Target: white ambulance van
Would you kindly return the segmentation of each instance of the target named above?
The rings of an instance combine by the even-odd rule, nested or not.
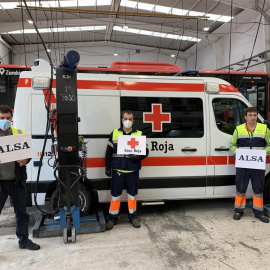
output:
[[[79,135],[83,136],[87,142],[87,177],[90,181],[84,181],[80,186],[80,194],[82,209],[88,211],[91,207],[92,198],[89,189],[90,184],[97,190],[99,202],[110,202],[110,179],[105,174],[105,153],[109,136],[113,129],[121,127],[121,112],[125,110],[133,110],[135,119],[134,128],[142,131],[147,137],[147,143],[149,150],[149,157],[142,161],[139,190],[137,199],[144,202],[189,199],[222,198],[232,198],[235,194],[235,168],[234,159],[229,147],[231,138],[235,127],[244,122],[244,109],[252,105],[231,85],[223,80],[215,78],[199,77],[152,76],[142,75],[104,74],[88,73],[84,71],[78,71],[77,77],[78,97],[78,114],[81,120],[79,124]],[[29,194],[33,195],[35,182],[37,178],[38,166],[44,140],[47,113],[45,107],[47,90],[36,90],[31,87],[36,77],[51,77],[50,65],[45,60],[38,60],[32,70],[21,73],[17,91],[14,112],[14,126],[31,133],[33,140],[33,158],[27,167],[28,173],[27,185]],[[56,199],[56,191],[57,184],[53,174],[53,168],[49,166],[53,164],[51,145],[47,142],[41,173],[40,180],[37,190],[39,204],[44,204],[45,200],[49,200],[52,204]],[[267,164],[266,175],[266,196],[268,201],[270,195],[269,164]],[[54,76],[53,85],[52,103],[55,103],[56,89]],[[249,186],[247,197],[251,197],[252,191]]]

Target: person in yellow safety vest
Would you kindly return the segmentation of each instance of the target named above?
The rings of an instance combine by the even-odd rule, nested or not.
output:
[[[269,219],[264,215],[263,198],[263,193],[265,178],[265,170],[256,169],[240,168],[236,168],[236,183],[235,208],[233,218],[235,220],[240,220],[244,212],[246,204],[246,191],[249,183],[249,179],[251,179],[252,186],[253,192],[253,212],[256,218],[260,219],[263,223],[268,223]],[[266,150],[266,154],[269,155],[270,153],[270,131],[265,124],[257,123],[257,118],[258,114],[257,109],[253,107],[250,107],[246,109],[244,116],[247,123],[237,126],[233,134],[231,141],[230,148],[234,155],[235,155],[237,148],[248,149],[255,149]]]
[[[118,135],[130,135],[141,136],[142,132],[132,128],[134,121],[134,116],[132,111],[128,110],[122,113],[122,121],[123,127],[114,130],[110,135],[108,142],[106,151],[105,162],[106,168],[105,173],[108,177],[112,176],[111,183],[111,199],[109,211],[109,220],[106,226],[106,230],[111,230],[117,221],[118,215],[120,208],[120,200],[122,192],[125,186],[127,191],[128,201],[128,208],[129,212],[128,217],[131,224],[136,228],[140,228],[140,223],[137,217],[136,213],[137,203],[136,196],[138,192],[139,175],[139,171],[141,168],[141,161],[148,156],[149,151],[146,146],[146,155],[136,155],[132,154],[128,155],[117,155]]]
[[[0,215],[8,196],[10,196],[14,210],[16,218],[16,234],[19,239],[19,248],[23,249],[36,250],[40,249],[40,246],[32,242],[29,238],[28,230],[29,220],[29,216],[26,212],[26,182],[27,178],[26,171],[26,165],[31,159],[23,159],[15,162],[11,162],[0,164]],[[21,134],[26,132],[15,128],[11,125],[13,115],[12,111],[10,107],[6,105],[0,105],[0,138],[4,136],[16,135]]]

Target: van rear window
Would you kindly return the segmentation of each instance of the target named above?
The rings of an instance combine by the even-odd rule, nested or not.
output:
[[[135,122],[134,124],[134,128],[140,130],[149,138],[200,138],[204,136],[203,100],[199,98],[174,98],[152,97],[121,97],[121,111],[128,110],[133,110]],[[150,114],[153,121],[151,122],[147,122],[144,113]],[[153,109],[153,105],[155,105],[155,109]]]

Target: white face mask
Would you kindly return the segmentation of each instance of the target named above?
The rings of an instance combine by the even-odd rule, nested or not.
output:
[[[131,128],[132,124],[133,123],[129,120],[125,120],[127,121],[124,121],[123,126],[124,124],[124,127],[128,129]]]

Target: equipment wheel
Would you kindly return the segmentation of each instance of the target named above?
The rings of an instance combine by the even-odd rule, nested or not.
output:
[[[88,189],[86,185],[80,183],[79,190],[79,196],[80,206],[80,210],[85,212],[88,213],[91,211],[92,203],[92,198],[91,193]],[[58,207],[59,203],[59,193],[58,189],[55,189],[50,198],[50,205],[51,211],[53,211]]]
[[[72,228],[72,243],[76,243],[76,228]]]
[[[68,232],[67,228],[64,228],[63,233],[63,241],[66,245],[68,242]]]

